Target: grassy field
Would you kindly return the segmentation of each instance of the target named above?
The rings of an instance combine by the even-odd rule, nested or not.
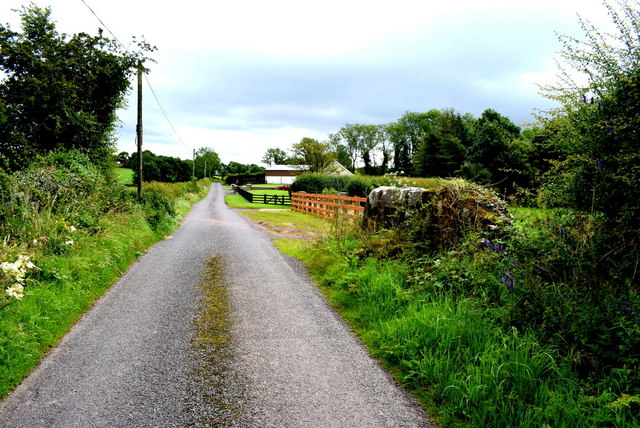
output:
[[[235,208],[252,208],[256,209],[265,208],[283,208],[290,209],[290,204],[283,205],[252,203],[249,202],[240,195],[238,193],[233,195],[225,195],[225,201],[228,206]],[[266,190],[251,191],[249,192],[255,195],[269,195],[288,196],[288,191],[277,190],[273,190],[265,189]],[[227,191],[231,188],[226,188]]]
[[[129,168],[116,168],[115,170],[118,178],[118,183],[121,184],[129,186],[134,184],[133,181],[133,170]]]
[[[256,184],[252,185],[253,190],[254,189],[261,188],[274,188],[280,186],[280,184]]]
[[[253,189],[255,190],[250,190],[249,192],[255,195],[262,195],[266,194],[267,195],[281,195],[288,196],[289,192],[285,190],[264,189]]]
[[[268,208],[273,209],[281,208],[288,209],[290,208],[290,205],[277,205],[267,204],[251,203],[246,200],[241,196],[236,194],[234,195],[225,195],[225,201],[227,205],[233,208],[254,209]]]

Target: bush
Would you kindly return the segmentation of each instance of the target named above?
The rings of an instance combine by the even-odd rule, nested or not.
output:
[[[25,170],[16,172],[10,175],[2,174],[0,181],[3,190],[0,199],[0,233],[11,236],[19,240],[28,241],[47,236],[46,229],[56,228],[55,223],[62,221],[75,227],[90,228],[96,227],[98,219],[104,212],[113,208],[121,190],[118,186],[109,186],[107,181],[100,171],[93,165],[87,156],[77,151],[64,152],[60,151],[39,158]]]
[[[309,193],[321,194],[326,190],[331,190],[339,193],[346,192],[351,196],[359,196],[366,197],[374,186],[370,178],[358,176],[343,176],[333,175],[313,174],[304,174],[296,178],[291,187],[291,192],[298,192],[303,191]]]
[[[143,196],[143,210],[147,221],[154,230],[161,232],[169,230],[175,222],[174,217],[176,215],[174,205],[169,196],[161,190],[157,189],[149,189],[144,191]]]
[[[319,194],[323,192],[324,186],[324,182],[322,174],[304,174],[297,177],[294,181],[291,186],[291,192],[303,192]]]
[[[367,197],[372,190],[374,186],[370,181],[366,179],[361,177],[356,176],[351,178],[346,186],[346,190],[349,196],[354,196]]]

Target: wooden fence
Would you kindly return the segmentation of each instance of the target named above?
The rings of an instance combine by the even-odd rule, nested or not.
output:
[[[367,198],[333,195],[294,193],[291,196],[291,209],[296,211],[313,215],[322,218],[330,220],[335,220],[339,217],[345,217],[358,220],[362,217]]]
[[[242,196],[249,202],[253,203],[257,203],[279,205],[291,205],[291,196],[286,194],[278,195],[258,194],[254,194],[243,189],[237,186],[236,191]]]

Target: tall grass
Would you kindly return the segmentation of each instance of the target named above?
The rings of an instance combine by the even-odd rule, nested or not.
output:
[[[4,397],[38,362],[44,353],[58,341],[70,327],[146,248],[177,228],[179,216],[188,210],[188,206],[206,194],[208,182],[175,184],[149,183],[145,185],[143,204],[138,204],[134,193],[101,174],[84,155],[76,152],[60,152],[37,160],[29,169],[9,175],[0,174],[0,287],[0,398]],[[19,274],[15,268],[17,261],[25,257],[36,264],[34,268]],[[23,296],[6,292],[17,287],[24,291]]]
[[[101,233],[78,238],[72,248],[61,254],[44,255],[36,261],[40,271],[26,289],[25,297],[21,300],[12,302],[0,310],[0,398],[4,396],[27,375],[43,356],[93,303],[127,268],[130,263],[158,238],[140,213],[135,215],[123,214],[106,217],[100,223]]]
[[[622,319],[615,301],[599,301],[604,309],[609,303],[619,313],[594,310],[588,294],[572,294],[581,285],[577,279],[589,271],[586,240],[579,241],[579,235],[559,229],[548,212],[526,210],[514,223],[513,230],[492,242],[472,232],[456,246],[442,249],[411,241],[410,223],[395,231],[384,230],[374,233],[343,228],[312,246],[291,252],[303,260],[330,300],[354,327],[374,354],[407,386],[418,394],[443,426],[468,427],[640,427],[640,396],[633,386],[637,384],[637,362],[633,364],[633,351],[637,346],[632,320]],[[585,351],[599,352],[609,360],[591,362],[601,369],[584,374]],[[611,325],[609,333],[602,336],[589,317],[597,319],[600,326]],[[617,343],[618,334],[630,340],[613,349],[598,344]],[[622,316],[634,307],[632,301],[623,307]],[[611,313],[607,321],[601,314]],[[427,253],[424,248],[438,248]]]

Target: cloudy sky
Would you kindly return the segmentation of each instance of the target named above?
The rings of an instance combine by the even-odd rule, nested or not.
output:
[[[133,36],[142,37],[157,47],[144,88],[144,148],[163,155],[191,158],[193,148],[213,147],[225,162],[259,163],[267,147],[287,149],[304,137],[324,138],[347,123],[380,124],[395,121],[406,112],[448,108],[478,116],[486,107],[495,109],[519,125],[533,122],[532,111],[550,106],[536,85],[555,81],[557,53],[561,48],[555,33],[581,36],[577,13],[605,29],[610,23],[600,0],[453,0],[445,1],[411,0],[325,0],[321,1],[287,0],[188,0],[172,1],[140,0],[32,0],[41,7],[50,6],[59,31],[70,34],[83,31],[94,35],[102,25],[88,8],[87,4],[122,43],[128,46]],[[132,91],[128,108],[120,112],[119,151],[135,151],[136,101]],[[1,0],[0,21],[15,30],[19,29],[19,15],[11,11],[29,3],[25,0]],[[169,121],[156,101],[148,82],[161,102]]]

